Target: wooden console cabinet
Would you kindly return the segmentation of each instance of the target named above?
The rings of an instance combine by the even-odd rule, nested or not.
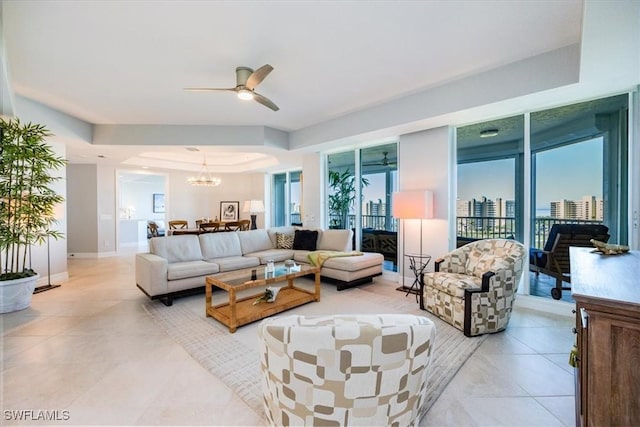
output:
[[[640,252],[634,251],[620,255],[602,255],[589,248],[570,247],[570,255],[572,282],[572,294],[576,302],[576,325],[578,352],[576,375],[576,426],[640,426]]]

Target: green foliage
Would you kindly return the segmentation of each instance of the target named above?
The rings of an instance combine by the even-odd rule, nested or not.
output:
[[[47,236],[57,239],[63,236],[61,232],[49,229],[56,222],[53,208],[65,199],[49,187],[62,178],[51,174],[51,171],[63,168],[67,162],[58,156],[45,142],[46,137],[51,135],[44,126],[36,124],[22,124],[17,118],[7,120],[0,118],[0,276],[0,280],[6,280],[20,276],[36,275],[34,271],[26,267],[29,246],[36,243],[43,244]]]
[[[329,185],[333,192],[328,197],[330,216],[338,217],[337,222],[331,226],[338,228],[348,228],[348,215],[356,200],[356,189],[355,185],[356,181],[355,176],[347,169],[341,173],[337,171],[329,171]],[[369,186],[369,182],[366,178],[362,178],[361,182],[363,187]]]

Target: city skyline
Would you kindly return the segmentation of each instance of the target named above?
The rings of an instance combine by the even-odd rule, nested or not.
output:
[[[592,195],[602,199],[603,174],[602,137],[590,140],[542,152],[536,153],[536,209],[548,209],[550,202],[564,199],[575,200],[579,199],[584,195]],[[500,198],[507,199],[515,199],[515,159],[501,159],[492,161],[458,164],[458,191],[457,198],[469,200],[480,195],[492,199]]]
[[[536,210],[541,217],[550,212],[550,202],[562,200],[579,200],[586,194],[602,199],[603,171],[603,140],[599,137],[593,139],[537,153],[535,158],[536,170]],[[487,197],[489,199],[515,199],[515,159],[500,159],[483,162],[477,162],[458,165],[458,183],[457,198],[469,200],[475,198]],[[384,203],[386,199],[386,179],[385,172],[365,175],[370,184],[362,189],[363,204],[380,200]],[[392,183],[397,182],[397,170],[392,170]],[[397,190],[391,188],[390,193]]]

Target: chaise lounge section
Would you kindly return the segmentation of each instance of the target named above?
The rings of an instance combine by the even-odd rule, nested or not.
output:
[[[167,306],[172,305],[173,298],[201,291],[204,287],[206,276],[241,269],[265,265],[270,260],[277,262],[293,259],[298,263],[310,264],[309,254],[318,251],[347,255],[354,255],[351,251],[352,230],[304,230],[298,227],[279,227],[268,230],[263,229],[234,232],[208,233],[197,235],[182,235],[153,238],[149,240],[149,252],[136,254],[135,270],[136,286],[151,299],[159,299]],[[330,257],[321,264],[321,277],[326,281],[337,284],[338,291],[372,281],[373,277],[381,275],[384,257],[377,253],[362,252],[362,255]],[[295,246],[299,236],[303,236],[308,240],[301,240],[300,246]]]

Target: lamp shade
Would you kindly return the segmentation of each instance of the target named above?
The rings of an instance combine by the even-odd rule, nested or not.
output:
[[[392,198],[392,216],[399,219],[426,219],[433,218],[433,192],[426,190],[413,190],[411,191],[402,191],[393,193]]]
[[[261,213],[265,211],[265,208],[262,200],[250,200],[244,202],[243,211],[243,212],[256,213]]]

